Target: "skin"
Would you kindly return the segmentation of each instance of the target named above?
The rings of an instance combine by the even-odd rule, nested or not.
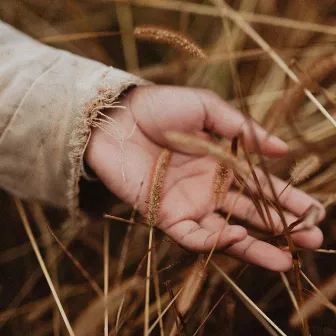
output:
[[[172,149],[165,136],[167,131],[180,131],[197,134],[201,137],[206,137],[211,129],[229,140],[243,131],[249,151],[255,151],[252,134],[242,114],[226,103],[211,91],[197,89],[154,85],[135,88],[120,98],[120,104],[126,108],[107,109],[104,113],[116,121],[120,130],[126,135],[132,131],[136,118],[137,126],[133,134],[123,145],[125,182],[122,177],[122,166],[120,158],[120,145],[116,139],[108,135],[99,128],[94,128],[86,152],[86,161],[111,192],[127,203],[134,204],[139,192],[141,183],[143,182],[139,200],[139,210],[145,217],[147,212],[147,203],[151,179],[156,159],[164,148]],[[158,227],[179,244],[189,250],[199,252],[209,252],[220,235],[217,251],[223,251],[248,262],[276,271],[288,271],[292,265],[291,255],[274,246],[251,237],[243,226],[229,224],[215,212],[216,208],[212,197],[212,180],[216,162],[208,156],[197,157],[174,151],[166,176],[162,197]],[[322,205],[303,192],[290,186],[280,197],[288,224],[293,223],[312,203],[320,208],[320,221],[325,217],[325,211]],[[260,229],[266,229],[248,196],[239,196],[237,201],[237,192],[230,190],[219,209],[227,212],[232,210],[233,215]],[[277,157],[285,155],[288,151],[287,145],[278,138],[267,135],[266,131],[255,123],[254,127],[262,154],[269,157]],[[292,234],[295,243],[305,248],[312,249],[319,248],[324,238],[318,226],[311,229]],[[270,190],[262,171],[257,171],[265,194],[272,198]],[[274,210],[270,209],[277,231],[281,232],[283,228],[279,217]],[[286,183],[272,176],[276,191],[279,195]],[[251,180],[250,187],[256,191]]]

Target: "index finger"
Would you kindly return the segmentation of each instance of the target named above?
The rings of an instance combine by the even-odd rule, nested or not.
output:
[[[287,153],[288,149],[288,145],[276,136],[270,135],[256,122],[252,119],[248,119],[241,113],[224,101],[213,92],[205,90],[198,90],[200,91],[197,95],[201,102],[205,115],[205,128],[209,130],[213,130],[230,140],[242,133],[243,133],[246,144],[246,148],[250,151],[256,151],[260,148],[260,154],[272,157],[273,156],[281,156]]]

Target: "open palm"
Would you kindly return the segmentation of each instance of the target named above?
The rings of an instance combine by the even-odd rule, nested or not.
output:
[[[136,119],[137,127],[131,137],[124,142],[122,151],[118,141],[98,128],[93,130],[86,154],[87,162],[110,191],[127,203],[134,204],[143,181],[143,185],[139,200],[139,211],[146,216],[149,189],[156,160],[164,148],[171,148],[164,134],[168,131],[181,131],[195,134],[201,137],[207,137],[207,131],[212,130],[229,139],[243,131],[249,149],[253,150],[253,140],[243,116],[211,92],[204,90],[163,86],[149,86],[135,88],[120,100],[125,109],[119,108],[112,109],[105,113],[117,123],[118,132],[131,133]],[[220,236],[217,247],[218,251],[224,251],[249,262],[274,270],[285,271],[290,269],[292,262],[289,254],[265,242],[260,241],[248,235],[246,229],[238,225],[229,225],[215,210],[232,211],[233,215],[261,229],[265,229],[262,221],[249,198],[234,191],[229,192],[220,208],[216,207],[212,194],[212,183],[216,162],[209,156],[198,157],[174,152],[167,171],[160,210],[159,228],[186,249],[201,252],[209,252]],[[288,188],[281,197],[281,202],[285,210],[287,223],[293,222],[313,203],[321,208],[320,221],[324,216],[324,209],[319,203],[298,189]],[[269,156],[281,156],[287,152],[287,147],[281,140],[270,136],[256,123],[254,127],[260,144],[262,154]],[[307,248],[316,248],[320,246],[323,237],[318,227],[292,234],[297,244]],[[270,209],[273,218],[279,232],[283,231],[280,219],[274,210]],[[280,193],[286,183],[273,177],[275,189]],[[272,197],[263,175],[260,171],[259,176],[267,196]]]

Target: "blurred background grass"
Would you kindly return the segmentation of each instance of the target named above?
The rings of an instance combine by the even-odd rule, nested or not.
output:
[[[336,227],[334,222],[336,193],[336,130],[307,98],[295,100],[291,94],[293,85],[280,68],[266,53],[231,21],[226,22],[230,32],[225,29],[218,5],[222,1],[180,1],[160,0],[156,1],[60,0],[53,2],[34,0],[0,0],[0,19],[10,24],[37,39],[63,34],[108,31],[121,33],[114,36],[90,38],[49,44],[136,74],[158,83],[209,88],[237,107],[244,105],[255,119],[290,145],[291,152],[285,159],[268,161],[271,171],[286,179],[294,160],[315,152],[321,157],[322,169],[299,187],[316,197],[327,206],[328,214],[321,227],[325,234],[324,249],[335,249]],[[317,83],[312,78],[320,60],[335,54],[336,36],[336,8],[334,0],[291,0],[237,0],[227,2],[244,17],[311,89],[334,118],[336,100],[335,71],[330,71]],[[25,234],[12,199],[1,191],[0,242],[0,335],[54,335],[67,334]],[[48,221],[63,242],[96,282],[103,287],[103,218],[81,231],[63,232],[60,227],[65,215],[53,209],[41,209],[37,204],[29,206],[31,223],[68,316],[78,330],[78,335],[102,335],[103,318],[102,301],[87,281],[51,237],[44,223]],[[157,257],[162,303],[164,307],[170,299],[164,282],[171,279],[175,294],[185,279],[200,289],[185,300],[186,335],[192,335],[222,294],[226,294],[199,332],[198,335],[267,335],[266,330],[223,281],[216,271],[210,268],[207,277],[201,281],[199,277],[192,279],[193,270],[199,271],[197,261],[200,257],[186,252],[158,236],[159,243]],[[132,278],[146,252],[148,231],[141,227],[128,229],[124,223],[111,222],[110,261],[110,326],[113,334],[121,304],[117,335],[142,335],[145,266],[138,272],[139,278]],[[223,269],[233,277],[238,285],[289,335],[300,335],[301,331],[290,326],[289,319],[293,311],[293,306],[279,274],[241,263],[225,256],[216,259]],[[151,24],[172,28],[189,36],[205,49],[209,57],[205,60],[192,60],[174,50],[170,46],[135,40],[132,33],[135,26]],[[335,254],[301,251],[303,269],[318,288],[336,272]],[[309,319],[311,335],[336,335],[335,313],[326,309]],[[128,219],[131,210],[128,206],[116,202],[110,212]],[[164,320],[166,335],[170,334],[174,324],[174,311],[170,312]],[[119,262],[126,232],[129,247],[125,264]],[[235,97],[235,86],[239,80],[244,98]],[[312,295],[312,288],[304,281],[304,294],[307,299]],[[151,320],[156,320],[156,308],[154,300],[151,307]],[[238,77],[231,76],[230,61],[236,66]],[[158,327],[152,334],[159,334]],[[289,282],[294,281],[289,273]]]

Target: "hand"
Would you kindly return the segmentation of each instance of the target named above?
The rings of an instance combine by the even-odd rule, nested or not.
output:
[[[86,153],[86,161],[111,192],[127,203],[134,204],[139,193],[140,185],[144,181],[139,200],[139,211],[146,216],[149,189],[154,165],[158,156],[164,148],[170,148],[164,133],[168,131],[180,131],[197,134],[201,136],[212,130],[229,139],[243,131],[248,149],[253,151],[253,139],[244,117],[213,93],[206,90],[155,85],[134,88],[119,101],[127,109],[117,108],[111,109],[103,112],[115,121],[119,131],[126,135],[132,131],[136,118],[137,126],[131,137],[124,142],[122,152],[118,141],[98,128],[94,128]],[[166,176],[161,205],[159,228],[186,249],[201,252],[209,252],[220,234],[217,251],[224,251],[243,260],[275,271],[286,271],[291,268],[292,262],[290,254],[248,235],[246,229],[242,226],[226,224],[224,219],[214,212],[216,208],[212,196],[212,181],[216,162],[208,156],[198,157],[174,152]],[[298,189],[289,187],[281,196],[280,200],[285,211],[287,223],[292,223],[313,203],[321,208],[320,221],[325,217],[325,210],[318,202]],[[262,154],[268,156],[281,156],[287,153],[288,149],[286,144],[276,137],[268,136],[265,130],[255,123],[254,127],[261,147]],[[233,215],[259,228],[265,228],[250,199],[242,194],[238,199],[232,211]],[[305,248],[316,249],[322,244],[323,236],[318,226],[311,229],[291,234],[295,243]],[[220,209],[229,213],[237,197],[237,192],[229,191]],[[287,184],[272,176],[278,195]],[[281,221],[275,211],[270,209],[279,233],[282,231]],[[263,191],[271,199],[271,193],[266,184]],[[265,176],[259,171],[260,179],[265,182]],[[122,169],[125,175],[125,182],[122,176]],[[120,159],[122,153],[124,163]],[[220,235],[223,224],[224,229]]]

